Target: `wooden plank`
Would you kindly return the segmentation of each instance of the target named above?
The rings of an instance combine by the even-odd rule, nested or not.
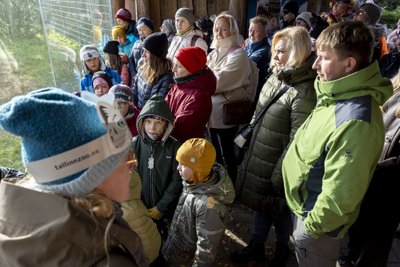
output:
[[[231,0],[218,0],[216,14],[217,15],[222,12],[227,11],[229,11],[230,1]]]
[[[111,1],[112,5],[112,7],[113,17],[114,17],[117,11],[121,8],[125,6],[125,0],[118,0],[114,1]]]
[[[193,10],[193,2],[190,0],[180,0],[176,1],[178,2],[178,9],[182,7],[186,7]]]
[[[162,0],[161,2],[161,6],[160,11],[162,20],[167,19],[174,19],[175,17],[176,10],[178,9],[177,6],[177,1],[175,0]]]
[[[194,12],[194,14],[196,18],[197,19],[205,17],[208,17],[207,4],[207,0],[193,0]]]
[[[244,0],[230,0],[229,5],[229,13],[235,18],[239,28],[239,30],[241,33],[245,32],[246,18],[246,1]]]
[[[149,7],[150,13],[149,18],[151,18],[154,23],[154,31],[159,31],[162,21],[161,19],[160,0],[150,0]]]
[[[218,14],[217,9],[217,0],[208,0],[207,3],[207,12],[209,15],[209,16],[213,15],[217,15]]]
[[[135,1],[137,10],[136,14],[138,18],[143,17],[150,17],[149,2],[150,1],[144,0],[137,0]]]

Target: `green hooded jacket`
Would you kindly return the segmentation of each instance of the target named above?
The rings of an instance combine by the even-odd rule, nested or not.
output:
[[[305,226],[309,234],[314,237],[326,234],[336,237],[342,237],[358,215],[360,204],[367,189],[382,150],[384,138],[384,127],[380,107],[392,94],[391,80],[381,77],[377,61],[365,68],[345,77],[333,81],[321,82],[317,78],[314,85],[317,93],[317,106],[297,132],[283,162],[283,171],[285,194],[288,205],[294,214],[304,221]]]
[[[156,207],[163,214],[172,217],[174,212],[180,195],[182,191],[182,180],[177,169],[178,164],[175,158],[178,149],[180,145],[178,141],[170,136],[173,126],[173,115],[163,97],[157,95],[152,97],[147,101],[139,115],[137,121],[137,127],[139,135],[133,138],[133,145],[138,163],[137,170],[141,178],[142,187],[141,198],[147,208],[151,208]],[[166,123],[165,130],[161,140],[153,140],[149,138],[145,132],[144,125],[144,119],[149,116],[157,116],[165,119]]]

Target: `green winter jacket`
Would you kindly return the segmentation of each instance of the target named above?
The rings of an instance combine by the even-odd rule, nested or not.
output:
[[[152,96],[146,103],[139,115],[137,121],[137,127],[139,135],[133,138],[133,145],[138,163],[137,170],[141,178],[142,187],[141,198],[147,208],[151,208],[156,207],[164,215],[172,217],[178,200],[182,190],[182,181],[177,168],[178,164],[175,158],[178,149],[180,145],[178,141],[170,136],[173,126],[174,117],[172,113],[162,96]],[[167,121],[165,132],[161,140],[154,141],[149,138],[145,132],[143,123],[145,116],[153,115],[161,117]],[[152,163],[149,162],[152,157]]]
[[[288,148],[294,137],[297,130],[306,119],[316,104],[316,96],[313,84],[316,76],[316,72],[312,68],[315,57],[311,55],[304,63],[297,67],[288,67],[279,72],[278,75],[272,74],[264,85],[258,100],[255,114],[259,113],[269,102],[279,90],[283,88],[286,84],[290,84],[290,89],[284,94],[268,109],[263,117],[255,126],[248,150],[247,150],[243,164],[240,166],[238,178],[236,185],[236,191],[240,198],[241,202],[250,208],[256,210],[261,210],[275,215],[279,215],[283,212],[288,210],[284,198],[284,193],[282,173],[282,162]]]
[[[360,204],[366,191],[382,149],[384,138],[384,127],[380,107],[392,94],[391,80],[381,77],[377,61],[364,69],[337,80],[326,82],[322,82],[317,79],[314,84],[317,94],[317,106],[297,132],[283,162],[283,172],[285,192],[287,203],[294,214],[303,220],[308,233],[315,238],[321,235],[326,234],[336,237],[342,237],[358,215]]]

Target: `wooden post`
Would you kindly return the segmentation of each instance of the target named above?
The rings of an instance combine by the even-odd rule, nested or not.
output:
[[[246,17],[246,1],[244,0],[230,0],[229,5],[229,12],[236,20],[239,28],[239,32],[243,33],[245,31]]]
[[[194,16],[195,14],[196,19],[201,19],[199,18],[207,17],[209,16],[207,10],[207,0],[193,0],[194,12]]]
[[[115,1],[111,1],[112,5],[112,9],[113,17],[114,17],[116,13],[119,9],[124,7],[125,5],[125,0],[117,0]]]
[[[150,18],[149,1],[145,0],[135,0],[137,7],[137,19],[139,19],[141,17],[148,17]]]
[[[177,1],[175,0],[162,0],[161,3],[161,17],[163,20],[166,19],[175,19],[175,14],[178,8],[177,7]]]
[[[185,7],[186,7],[193,10],[193,2],[189,0],[180,0],[176,1],[178,2],[178,8]]]
[[[150,11],[149,17],[154,23],[154,32],[159,31],[159,29],[163,20],[162,21],[161,14],[161,9],[160,0],[151,0],[150,3],[149,11]]]

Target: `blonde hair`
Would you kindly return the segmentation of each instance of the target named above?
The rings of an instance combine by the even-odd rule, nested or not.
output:
[[[267,29],[268,29],[268,21],[266,17],[264,16],[262,16],[258,15],[258,16],[251,18],[249,21],[250,24],[260,24]]]
[[[325,29],[317,38],[316,45],[317,50],[333,50],[338,56],[341,59],[348,57],[353,57],[357,60],[356,70],[363,68],[369,65],[372,57],[374,45],[374,37],[370,29],[362,21],[346,21],[344,22],[336,23]]]
[[[109,218],[113,215],[114,206],[113,201],[101,190],[96,188],[90,193],[84,197],[77,197],[73,198],[73,202],[78,206],[87,211],[91,214],[96,217],[103,218]]]
[[[160,76],[172,70],[172,63],[170,59],[166,58],[160,58],[154,55],[150,52],[150,56],[148,61],[147,61],[141,66],[139,70],[141,73],[142,77],[146,80],[148,84],[152,85],[155,84]]]
[[[397,72],[397,73],[391,80],[393,87],[393,92],[397,92],[400,88],[400,71]]]
[[[286,40],[286,49],[290,50],[286,67],[295,67],[299,66],[307,60],[311,54],[312,43],[308,31],[304,27],[298,26],[288,27],[276,32],[273,38],[271,46],[271,56],[270,67],[274,67],[274,61],[273,59],[276,55],[275,47],[280,40]]]
[[[216,37],[216,25],[218,20],[220,19],[224,19],[228,21],[229,25],[229,29],[231,33],[231,36],[234,36],[234,40],[232,45],[236,45],[241,46],[243,39],[239,32],[238,26],[236,21],[232,15],[224,13],[220,13],[222,14],[218,15],[214,22],[213,29],[213,33],[214,37],[211,46],[213,48],[217,48],[218,46],[218,41]]]

